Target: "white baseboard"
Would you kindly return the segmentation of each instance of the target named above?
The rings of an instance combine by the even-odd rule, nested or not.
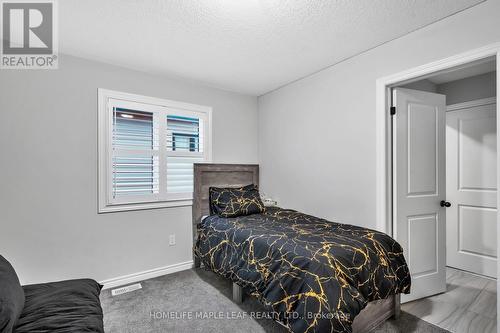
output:
[[[117,287],[153,278],[185,270],[191,269],[193,266],[193,261],[184,262],[140,272],[118,277],[109,279],[99,282],[100,284],[104,286],[103,289],[108,289]]]

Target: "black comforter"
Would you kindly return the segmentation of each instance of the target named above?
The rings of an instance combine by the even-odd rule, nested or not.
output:
[[[268,207],[265,213],[233,218],[208,217],[201,223],[195,253],[207,267],[246,288],[272,311],[271,315],[293,332],[351,332],[352,319],[371,301],[386,298],[391,295],[410,292],[410,276],[401,247],[394,239],[383,233],[350,225],[335,223],[294,211]]]
[[[97,282],[89,279],[79,279],[66,281],[32,285],[23,286],[25,294],[25,306],[21,315],[13,332],[16,333],[48,333],[89,332],[104,333],[103,324],[103,316],[99,298],[101,287]]]

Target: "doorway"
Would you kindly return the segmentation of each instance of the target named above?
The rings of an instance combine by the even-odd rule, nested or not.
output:
[[[385,129],[385,137],[379,136],[379,174],[385,175],[378,188],[386,195],[379,198],[379,229],[391,233],[403,245],[412,273],[412,293],[404,301],[403,309],[446,329],[457,332],[482,331],[496,331],[496,284],[498,236],[496,229],[498,218],[498,199],[496,193],[498,187],[496,146],[499,138],[496,134],[497,120],[496,90],[497,46],[493,46],[378,80],[378,112],[383,105],[386,111],[394,101],[396,116],[378,118],[378,130]],[[468,94],[459,91],[457,81],[476,78],[481,75],[492,76],[494,96],[481,96],[464,101],[455,99]],[[494,71],[477,72],[489,66]],[[454,87],[458,94],[443,89]],[[392,161],[399,158],[399,165],[392,166]],[[391,224],[383,225],[383,217]]]
[[[412,293],[403,297],[404,304],[402,309],[432,323],[455,332],[493,332],[496,326],[496,272],[497,263],[496,224],[496,64],[494,59],[443,74],[438,74],[410,84],[393,87],[393,104],[396,108],[393,123],[394,223],[399,236],[398,240],[403,244],[412,274]]]
[[[447,210],[446,221],[446,261],[447,265],[458,269],[493,278],[497,278],[497,234],[498,230],[496,220],[497,205],[496,170],[496,155],[497,151],[496,142],[497,131],[496,126],[496,101],[495,97],[491,97],[447,106],[446,118],[446,200],[454,204]],[[488,78],[488,74],[479,77]],[[493,71],[491,77],[495,80]]]

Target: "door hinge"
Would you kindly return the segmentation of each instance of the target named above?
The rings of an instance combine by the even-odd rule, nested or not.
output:
[[[390,113],[391,115],[395,115],[396,113],[396,107],[395,106],[391,106],[390,109]]]

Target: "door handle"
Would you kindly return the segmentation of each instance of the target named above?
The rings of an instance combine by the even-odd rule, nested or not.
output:
[[[443,199],[440,203],[441,208],[442,207],[446,207],[447,208],[451,207],[451,203],[444,200]]]

